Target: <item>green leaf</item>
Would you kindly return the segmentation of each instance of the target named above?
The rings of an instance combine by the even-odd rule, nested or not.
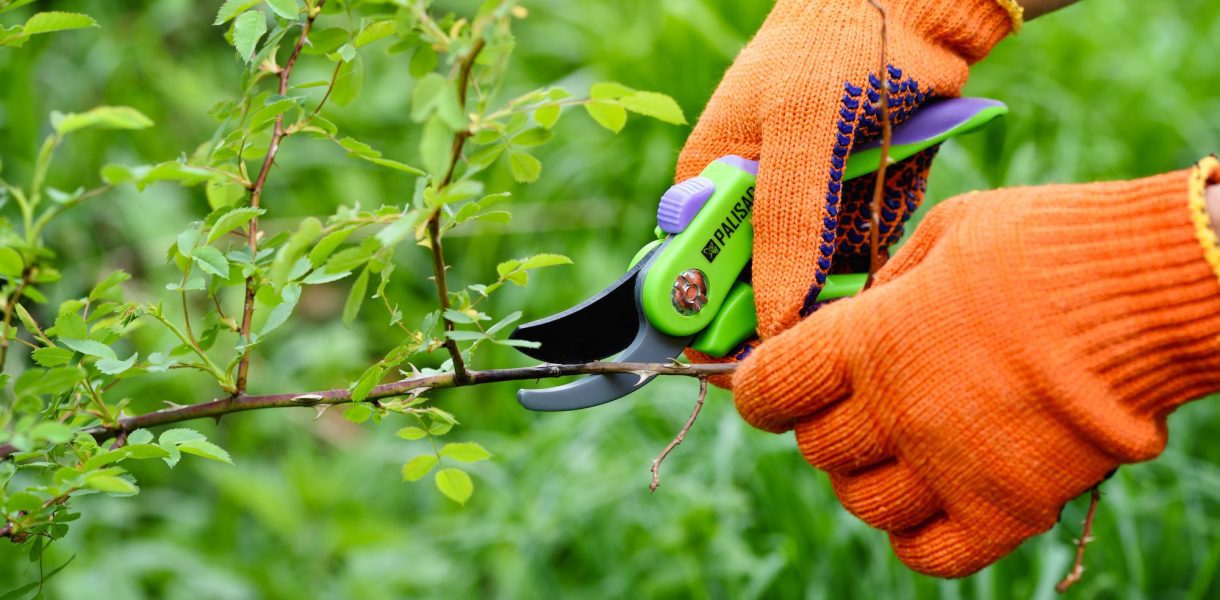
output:
[[[294,19],[299,15],[300,8],[296,0],[266,0],[266,4],[271,8],[274,13],[283,18],[288,19]]]
[[[103,492],[115,494],[133,495],[139,493],[139,488],[132,482],[120,477],[111,475],[94,475],[86,478],[86,486]]]
[[[257,43],[267,31],[266,18],[261,10],[251,10],[240,15],[234,23],[233,44],[244,61],[248,63],[252,60]]]
[[[11,11],[34,2],[36,0],[11,0],[0,5],[0,14]]]
[[[214,25],[222,25],[244,11],[257,4],[260,0],[226,0],[222,5],[213,24]]]
[[[529,154],[522,152],[511,152],[509,156],[511,173],[516,181],[520,183],[528,183],[536,181],[540,175],[542,167],[541,162],[535,157]]]
[[[416,440],[424,438],[428,435],[426,431],[419,427],[409,426],[400,429],[396,432],[396,436],[405,440]]]
[[[536,269],[553,266],[573,264],[571,259],[565,255],[543,253],[531,256],[525,259],[522,263],[521,268],[527,270]]]
[[[561,116],[561,107],[557,104],[545,104],[534,111],[534,120],[541,126],[547,129],[551,129]]]
[[[344,325],[349,327],[355,319],[359,312],[366,295],[369,277],[369,269],[365,267],[357,278],[350,291],[342,312],[342,321]]]
[[[404,481],[416,481],[428,474],[437,463],[439,459],[434,455],[422,455],[416,457],[405,463],[402,469],[402,473]]]
[[[321,266],[340,244],[350,235],[354,228],[348,228],[335,231],[322,238],[310,251],[308,255],[309,261],[315,268]]]
[[[32,371],[25,372],[33,375],[30,379],[20,378],[15,386],[15,393],[22,394],[38,395],[45,394],[55,395],[66,392],[72,389],[85,378],[86,374],[82,368],[78,366],[62,367],[50,369],[43,373]]]
[[[127,440],[128,446],[137,445],[143,445],[150,444],[153,440],[153,434],[146,429],[141,428],[131,432],[128,436]]]
[[[281,303],[275,306],[269,314],[267,318],[259,332],[260,337],[265,336],[280,326],[287,321],[295,307],[300,297],[301,289],[299,285],[295,284],[287,284],[281,291]]]
[[[116,355],[110,347],[97,341],[86,339],[61,339],[60,342],[77,352],[90,356],[106,359],[115,359]]]
[[[357,47],[361,47],[379,40],[394,34],[396,30],[395,20],[389,19],[371,22],[355,37],[354,44]]]
[[[194,439],[181,442],[177,446],[178,450],[182,452],[230,464],[233,464],[230,456],[227,451],[212,443],[204,439]]]
[[[265,212],[266,210],[249,207],[244,207],[231,210],[218,218],[208,234],[206,241],[209,244],[235,229],[244,225]]]
[[[15,250],[8,246],[0,246],[0,275],[15,280],[21,277],[24,270],[24,262],[20,254]]]
[[[616,103],[597,101],[592,101],[584,105],[587,112],[599,125],[615,133],[620,132],[626,123],[627,115],[626,110],[620,105]]]
[[[331,100],[340,106],[347,106],[360,94],[364,81],[364,70],[363,59],[358,56],[354,59],[343,63],[339,67],[331,93]]]
[[[636,92],[632,89],[616,82],[600,82],[593,84],[590,88],[590,98],[597,100],[610,100],[623,98]]]
[[[82,113],[52,113],[51,120],[52,125],[57,132],[63,135],[83,129],[93,127],[97,127],[105,129],[117,129],[136,130],[150,127],[155,124],[152,120],[136,109],[125,106],[99,106]]]
[[[209,246],[202,246],[194,249],[191,256],[195,263],[205,272],[223,279],[228,277],[229,269],[229,265],[228,261],[222,253],[216,248]]]
[[[621,98],[620,103],[627,110],[673,124],[684,125],[687,121],[681,108],[673,98],[664,94],[653,92],[641,91]]]
[[[67,442],[72,439],[72,428],[62,423],[54,421],[45,421],[35,426],[30,432],[30,436],[34,438],[46,441],[53,444],[59,444]]]
[[[246,193],[247,189],[232,179],[225,177],[214,177],[207,180],[205,187],[206,196],[210,208],[214,210],[235,205]]]
[[[448,443],[443,446],[440,453],[442,457],[462,462],[472,463],[482,461],[491,458],[492,454],[476,442],[460,442],[458,443]]]
[[[438,61],[438,57],[436,52],[430,44],[425,43],[419,45],[412,57],[409,66],[409,72],[412,77],[419,79],[436,68]]]
[[[470,477],[465,471],[455,468],[447,468],[436,472],[435,481],[437,487],[445,496],[462,505],[468,501],[473,492],[473,483]]]
[[[90,301],[95,301],[104,297],[112,289],[122,283],[131,279],[131,275],[120,269],[113,271],[93,288],[88,297]]]
[[[54,367],[67,364],[73,356],[73,352],[67,349],[56,347],[45,347],[36,349],[32,353],[32,357],[37,364],[46,367]]]
[[[37,13],[26,21],[22,30],[23,35],[28,36],[59,31],[94,27],[98,26],[97,22],[86,14],[52,11]]]
[[[363,423],[369,420],[372,416],[374,412],[373,408],[368,404],[361,402],[356,402],[348,406],[343,413],[343,417],[350,422],[357,424]]]
[[[424,125],[419,146],[420,157],[424,167],[432,176],[433,181],[439,181],[449,165],[453,132],[439,117],[433,117]]]
[[[117,375],[131,368],[134,364],[139,354],[133,353],[129,358],[124,360],[112,359],[103,359],[96,362],[95,367],[103,373],[110,375]]]
[[[516,146],[523,147],[531,147],[544,144],[553,138],[553,134],[550,130],[543,128],[531,128],[515,136],[511,139],[511,143]]]
[[[204,435],[194,430],[186,428],[174,428],[161,433],[158,444],[170,454],[163,460],[172,468],[179,462],[181,455],[178,446],[182,443],[197,440],[202,440],[206,439]]]

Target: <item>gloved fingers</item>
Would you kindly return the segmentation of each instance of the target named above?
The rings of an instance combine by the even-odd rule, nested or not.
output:
[[[946,578],[956,578],[968,576],[988,566],[1020,545],[1024,538],[996,540],[965,526],[961,522],[942,514],[911,530],[890,533],[890,541],[895,554],[909,567],[924,574]],[[987,523],[981,522],[979,527],[988,527]]]
[[[930,520],[941,511],[939,501],[920,475],[899,459],[895,459],[851,474],[831,474],[831,481],[837,496],[847,510],[873,527],[888,531],[902,531],[909,530]]]
[[[746,421],[758,428],[776,433],[790,430],[795,422],[848,397],[851,389],[848,364],[845,349],[853,332],[850,326],[851,313],[838,306],[830,306],[786,332],[763,342],[741,363],[733,378],[734,399],[739,412]]]
[[[911,237],[887,264],[877,273],[874,283],[880,285],[901,276],[922,262],[952,228],[961,220],[961,216],[968,205],[963,202],[963,197],[957,197],[945,201],[937,205],[926,214]]]
[[[933,146],[888,167],[879,222],[880,245],[884,253],[902,237],[907,220],[919,207],[925,197],[927,176],[939,146]],[[867,270],[870,256],[872,204],[875,189],[876,173],[848,181],[844,187],[836,261],[840,266],[835,270],[842,273],[844,262],[850,272],[862,272]]]
[[[873,417],[862,402],[853,401],[849,399],[828,407],[811,417],[800,420],[795,426],[796,441],[803,455],[814,467],[829,472],[854,472],[890,459],[892,455]]]
[[[792,326],[811,312],[818,294],[824,286],[836,247],[844,169],[853,140],[856,117],[863,103],[862,89],[839,84],[811,89],[788,90],[784,92],[800,99],[781,103],[769,110],[762,124],[762,144],[753,221],[755,229],[753,272],[759,334],[765,340]]]

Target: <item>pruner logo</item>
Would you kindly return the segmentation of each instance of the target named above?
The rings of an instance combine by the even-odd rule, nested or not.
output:
[[[709,263],[713,262],[720,252],[720,247],[714,239],[708,241],[702,251],[702,254]]]

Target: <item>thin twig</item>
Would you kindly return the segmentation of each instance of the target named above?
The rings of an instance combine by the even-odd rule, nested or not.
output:
[[[251,346],[249,342],[256,290],[255,275],[253,274],[245,281],[245,294],[240,332],[241,338],[245,342],[238,365],[235,385],[237,394],[241,394],[246,388],[250,358]],[[268,150],[256,179],[250,188],[250,204],[252,208],[259,208],[264,186],[279,149],[281,142],[285,136],[284,116],[281,112],[276,118],[272,136]],[[285,65],[279,72],[278,93],[282,96],[287,95],[289,78],[311,30],[315,20],[321,12],[326,0],[319,0],[314,8],[310,10],[293,49]],[[257,214],[248,224],[248,243],[252,257],[257,256],[258,238],[258,219]]]
[[[450,307],[447,288],[446,271],[440,232],[440,207],[431,213],[427,224],[430,248],[433,259],[434,277],[444,330],[450,332],[456,330],[453,322],[444,314]],[[464,109],[473,67],[478,55],[484,47],[485,41],[480,37],[474,43],[461,63],[458,79],[458,95],[459,105]],[[437,191],[442,190],[450,184],[461,156],[463,146],[470,135],[469,128],[465,128],[455,134],[451,147],[451,158],[446,172],[437,185]],[[451,359],[455,375],[459,382],[465,382],[468,372],[460,350],[455,340],[446,336],[445,347]]]
[[[31,270],[28,268],[23,270],[21,279],[12,293],[6,300],[4,308],[3,323],[2,338],[0,338],[0,370],[3,369],[7,356],[7,352],[10,345],[9,331],[12,324],[12,319],[16,306],[20,299],[26,287],[30,283]]]
[[[1100,500],[1100,493],[1099,486],[1095,486],[1090,490],[1091,494],[1090,504],[1084,521],[1082,533],[1076,542],[1077,546],[1073,568],[1055,587],[1056,591],[1061,594],[1067,592],[1073,585],[1081,580],[1085,569],[1083,563],[1086,545],[1093,541],[1092,529],[1097,507]]]
[[[887,26],[888,15],[886,9],[875,0],[868,1],[879,12],[881,19],[880,65],[876,74],[880,83],[880,113],[882,133],[882,142],[879,162],[871,205],[870,226],[870,264],[865,289],[871,287],[876,272],[884,266],[885,258],[884,253],[880,247],[881,242],[880,231],[880,217],[884,195],[892,134],[889,106],[888,89],[887,39],[888,35]]]
[[[501,382],[546,379],[576,375],[617,374],[631,373],[644,376],[663,375],[705,378],[734,373],[737,363],[688,364],[672,363],[622,363],[594,362],[581,364],[548,364],[526,367],[483,371],[469,370],[465,382],[459,382],[453,372],[414,377],[376,386],[364,400],[369,402],[404,395],[413,390],[426,389],[443,389]],[[95,426],[84,431],[99,441],[111,439],[120,432],[202,418],[213,418],[236,412],[273,408],[344,404],[352,402],[350,389],[342,388],[322,391],[251,396],[239,395],[197,404],[173,407],[136,416],[122,418],[111,424]],[[17,452],[12,445],[0,445],[0,461]]]
[[[652,478],[649,486],[650,492],[654,492],[660,485],[660,466],[673,449],[683,442],[685,437],[698,417],[706,399],[708,379],[704,376],[699,376],[700,385],[698,398],[690,416],[676,436],[653,461],[651,468]]]

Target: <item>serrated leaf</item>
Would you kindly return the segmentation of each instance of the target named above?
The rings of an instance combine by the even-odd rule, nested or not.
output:
[[[620,132],[626,123],[627,116],[627,112],[620,104],[603,101],[591,101],[584,105],[587,112],[599,125],[615,133]]]
[[[131,279],[131,275],[121,269],[113,271],[93,288],[88,297],[90,301],[94,301],[103,297],[112,289],[122,283]]]
[[[414,458],[403,465],[402,473],[404,481],[417,481],[429,473],[438,461],[436,455],[422,455]]]
[[[284,286],[281,292],[281,302],[272,309],[259,332],[259,337],[264,337],[287,321],[299,300],[301,292],[300,286],[296,284],[289,284]]]
[[[64,443],[72,439],[72,428],[65,424],[54,421],[45,421],[35,426],[30,432],[30,436],[54,444]]]
[[[515,180],[520,183],[528,183],[536,181],[540,175],[542,167],[541,162],[535,157],[529,154],[522,152],[511,152],[509,157],[510,163],[510,170]]]
[[[249,63],[252,59],[257,43],[267,31],[266,18],[261,10],[251,10],[240,15],[236,20],[233,27],[233,44],[244,62]]]
[[[364,70],[363,59],[358,56],[352,60],[342,63],[339,67],[331,93],[331,100],[340,106],[347,106],[359,95],[363,87],[364,79]]]
[[[105,129],[121,129],[132,130],[143,129],[154,125],[153,121],[136,109],[125,106],[99,106],[82,113],[53,113],[51,119],[52,125],[59,134],[63,135],[83,129],[94,127]]]
[[[110,375],[117,375],[131,368],[134,364],[138,356],[135,352],[129,358],[124,360],[112,359],[102,359],[97,361],[94,366],[103,373]]]
[[[228,452],[216,445],[204,439],[193,439],[181,442],[177,446],[178,450],[182,452],[230,464],[234,464]]]
[[[231,210],[218,218],[210,230],[205,243],[211,243],[233,230],[244,225],[265,212],[266,210],[249,207],[244,207]]]
[[[354,283],[350,291],[342,312],[342,321],[344,325],[349,327],[355,319],[358,314],[366,296],[369,277],[369,268],[364,268]]]
[[[229,273],[229,262],[219,250],[210,246],[202,246],[194,249],[190,254],[194,262],[205,272],[223,279],[227,278]]]
[[[24,270],[24,262],[20,254],[12,248],[7,246],[0,246],[0,275],[12,279],[20,279]]]
[[[473,483],[470,477],[465,471],[455,468],[447,468],[436,472],[435,481],[437,487],[445,496],[462,505],[468,501],[473,492]]]
[[[535,127],[518,134],[511,139],[511,143],[516,146],[523,147],[531,147],[544,144],[552,139],[554,134],[548,129]]]
[[[572,264],[572,260],[567,256],[556,254],[544,253],[531,256],[525,259],[521,265],[521,269],[530,270],[561,265],[567,265]]]
[[[149,430],[141,428],[131,432],[128,436],[127,441],[129,445],[139,445],[148,444],[152,442],[154,438],[152,433]]]
[[[75,351],[86,355],[106,359],[115,359],[116,355],[110,347],[94,340],[84,339],[60,339],[61,343]]]
[[[139,493],[139,488],[133,483],[123,478],[111,475],[94,475],[86,478],[86,487],[108,493],[133,495]]]
[[[640,91],[630,95],[622,97],[619,101],[624,108],[630,111],[657,119],[671,124],[684,125],[687,121],[681,108],[673,98],[667,95],[655,92]]]
[[[354,230],[353,228],[348,228],[335,231],[322,238],[310,251],[308,255],[309,261],[315,268],[321,266],[334,251]]]
[[[387,19],[385,20],[375,21],[369,24],[363,29],[357,35],[353,43],[357,47],[361,47],[379,40],[394,34],[396,30],[396,25],[393,19]]]
[[[440,118],[434,117],[424,125],[419,144],[419,153],[424,167],[431,175],[434,181],[439,181],[448,167],[450,158],[450,150],[453,132]]]
[[[424,438],[428,435],[424,429],[414,426],[408,426],[400,429],[396,432],[396,436],[405,440],[416,440]]]
[[[37,349],[32,352],[32,357],[35,362],[42,366],[49,367],[54,367],[67,364],[73,355],[72,351],[67,349],[56,347],[46,347]]]
[[[616,82],[599,82],[593,84],[590,88],[590,98],[597,100],[611,100],[621,98],[636,93],[633,89]]]
[[[271,8],[274,13],[283,18],[288,19],[294,19],[299,15],[300,8],[296,0],[265,0],[267,5]]]
[[[257,4],[260,0],[226,0],[219,10],[213,25],[222,25],[244,11]]]
[[[22,29],[22,34],[28,36],[58,31],[86,28],[99,26],[92,17],[84,14],[55,11],[37,13],[28,19]]]
[[[441,449],[440,453],[442,457],[462,462],[470,463],[482,461],[491,458],[492,454],[476,442],[456,442],[445,444]]]
[[[369,405],[362,402],[358,402],[348,406],[344,411],[343,415],[344,419],[356,424],[360,424],[366,422],[373,414],[373,408]]]

